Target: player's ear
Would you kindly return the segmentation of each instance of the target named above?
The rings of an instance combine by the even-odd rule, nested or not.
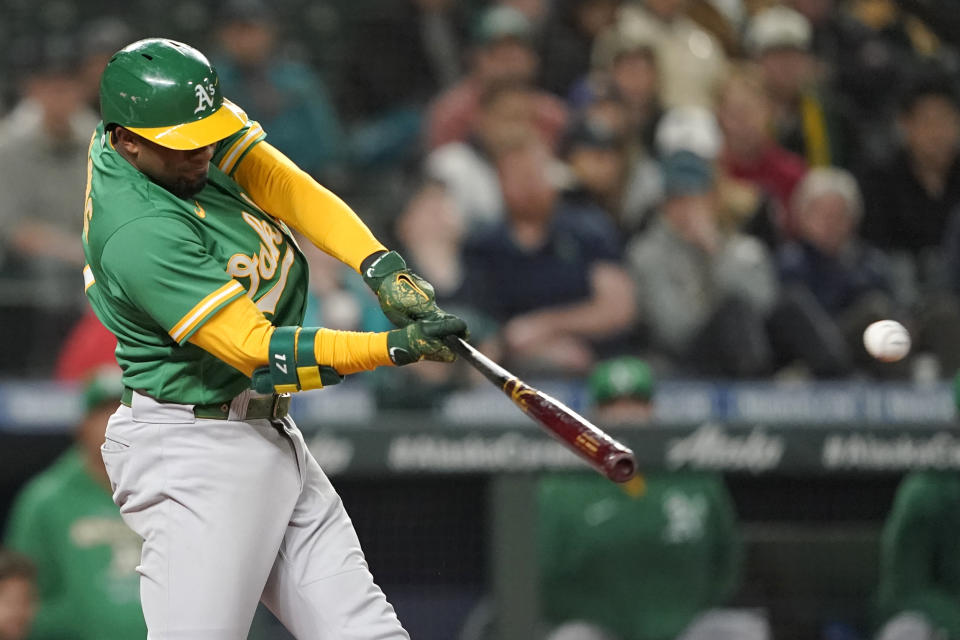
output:
[[[129,155],[135,156],[139,153],[140,141],[140,137],[123,127],[118,126],[112,131],[114,146]]]

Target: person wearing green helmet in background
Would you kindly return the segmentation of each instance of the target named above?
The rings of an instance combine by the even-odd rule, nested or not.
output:
[[[960,538],[956,535],[960,525],[960,474],[953,470],[927,469],[908,472],[901,481],[883,528],[880,547],[878,590],[876,596],[877,640],[954,640],[960,638]],[[960,407],[960,372],[954,376],[954,401]]]
[[[763,640],[770,635],[766,621],[750,612],[717,609],[728,603],[739,587],[742,551],[733,503],[719,474],[684,470],[648,472],[621,486],[593,474],[552,474],[542,479],[538,490],[540,567],[543,616],[552,629],[548,640],[715,640],[719,638]],[[598,363],[587,380],[594,407],[591,415],[600,425],[641,428],[650,423],[656,380],[647,362],[629,355]]]
[[[357,536],[340,500],[289,415],[290,393],[337,384],[345,374],[428,359],[449,362],[455,358],[442,338],[467,333],[464,321],[437,308],[432,286],[407,268],[402,256],[385,248],[350,208],[265,141],[263,128],[224,96],[216,71],[203,54],[184,43],[156,38],[131,43],[112,57],[101,75],[101,121],[90,143],[82,236],[85,292],[98,318],[119,339],[115,355],[124,373],[121,406],[110,419],[101,452],[123,520],[145,541],[139,565],[141,602],[150,640],[237,640],[245,638],[259,600],[298,638],[405,640],[409,637],[367,568]],[[377,295],[383,312],[399,329],[376,333],[361,333],[302,326],[307,292],[307,265],[290,228],[358,272]]]

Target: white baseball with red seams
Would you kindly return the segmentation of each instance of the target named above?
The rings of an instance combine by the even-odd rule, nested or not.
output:
[[[895,362],[901,360],[909,353],[911,346],[911,341],[909,333],[903,325],[893,320],[882,320],[870,324],[864,332],[863,337],[864,346],[869,354],[879,360],[886,362]]]

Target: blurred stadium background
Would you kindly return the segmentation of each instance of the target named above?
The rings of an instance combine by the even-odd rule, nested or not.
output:
[[[960,469],[954,379],[960,360],[960,192],[959,5],[953,0],[259,0],[202,1],[0,0],[0,530],[20,489],[71,445],[73,428],[84,414],[84,382],[113,349],[87,313],[76,254],[87,141],[95,116],[96,76],[112,50],[144,36],[173,37],[207,52],[220,71],[225,92],[265,125],[270,141],[346,200],[391,247],[398,247],[437,286],[441,302],[470,316],[474,339],[520,374],[633,444],[645,475],[719,474],[732,500],[743,551],[736,588],[718,605],[759,613],[776,639],[867,640],[881,622],[882,531],[904,474],[932,469],[952,476]],[[543,639],[563,617],[546,600],[556,587],[543,584],[542,479],[561,473],[587,478],[586,470],[465,369],[443,372],[424,367],[357,375],[337,388],[295,399],[294,415],[347,504],[375,575],[415,639]],[[385,329],[358,277],[312,254],[315,275],[308,323],[360,330]],[[858,339],[865,325],[894,317],[911,329],[915,346],[908,359],[891,365],[870,361]],[[643,565],[624,556],[622,573],[584,588],[630,590],[645,580]],[[539,239],[530,246],[509,243],[539,212]],[[251,637],[286,638],[263,611]],[[550,312],[579,306],[590,319],[578,324]],[[633,359],[622,373],[606,364],[624,355]],[[633,403],[608,414],[601,410],[620,398]],[[960,571],[940,558],[932,573]],[[619,640],[668,640],[640,634]]]

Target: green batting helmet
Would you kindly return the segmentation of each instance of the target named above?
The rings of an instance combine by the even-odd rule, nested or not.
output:
[[[631,397],[643,400],[651,400],[656,385],[653,372],[650,366],[643,360],[632,356],[623,356],[618,358],[603,361],[594,368],[588,379],[588,388],[595,403],[601,404],[624,397]]]
[[[211,144],[238,131],[245,123],[245,116],[239,108],[224,99],[216,71],[204,55],[188,45],[169,39],[152,38],[134,42],[116,53],[109,61],[101,77],[100,88],[101,115],[105,126],[116,125],[122,126],[164,147],[181,150],[194,149]]]

